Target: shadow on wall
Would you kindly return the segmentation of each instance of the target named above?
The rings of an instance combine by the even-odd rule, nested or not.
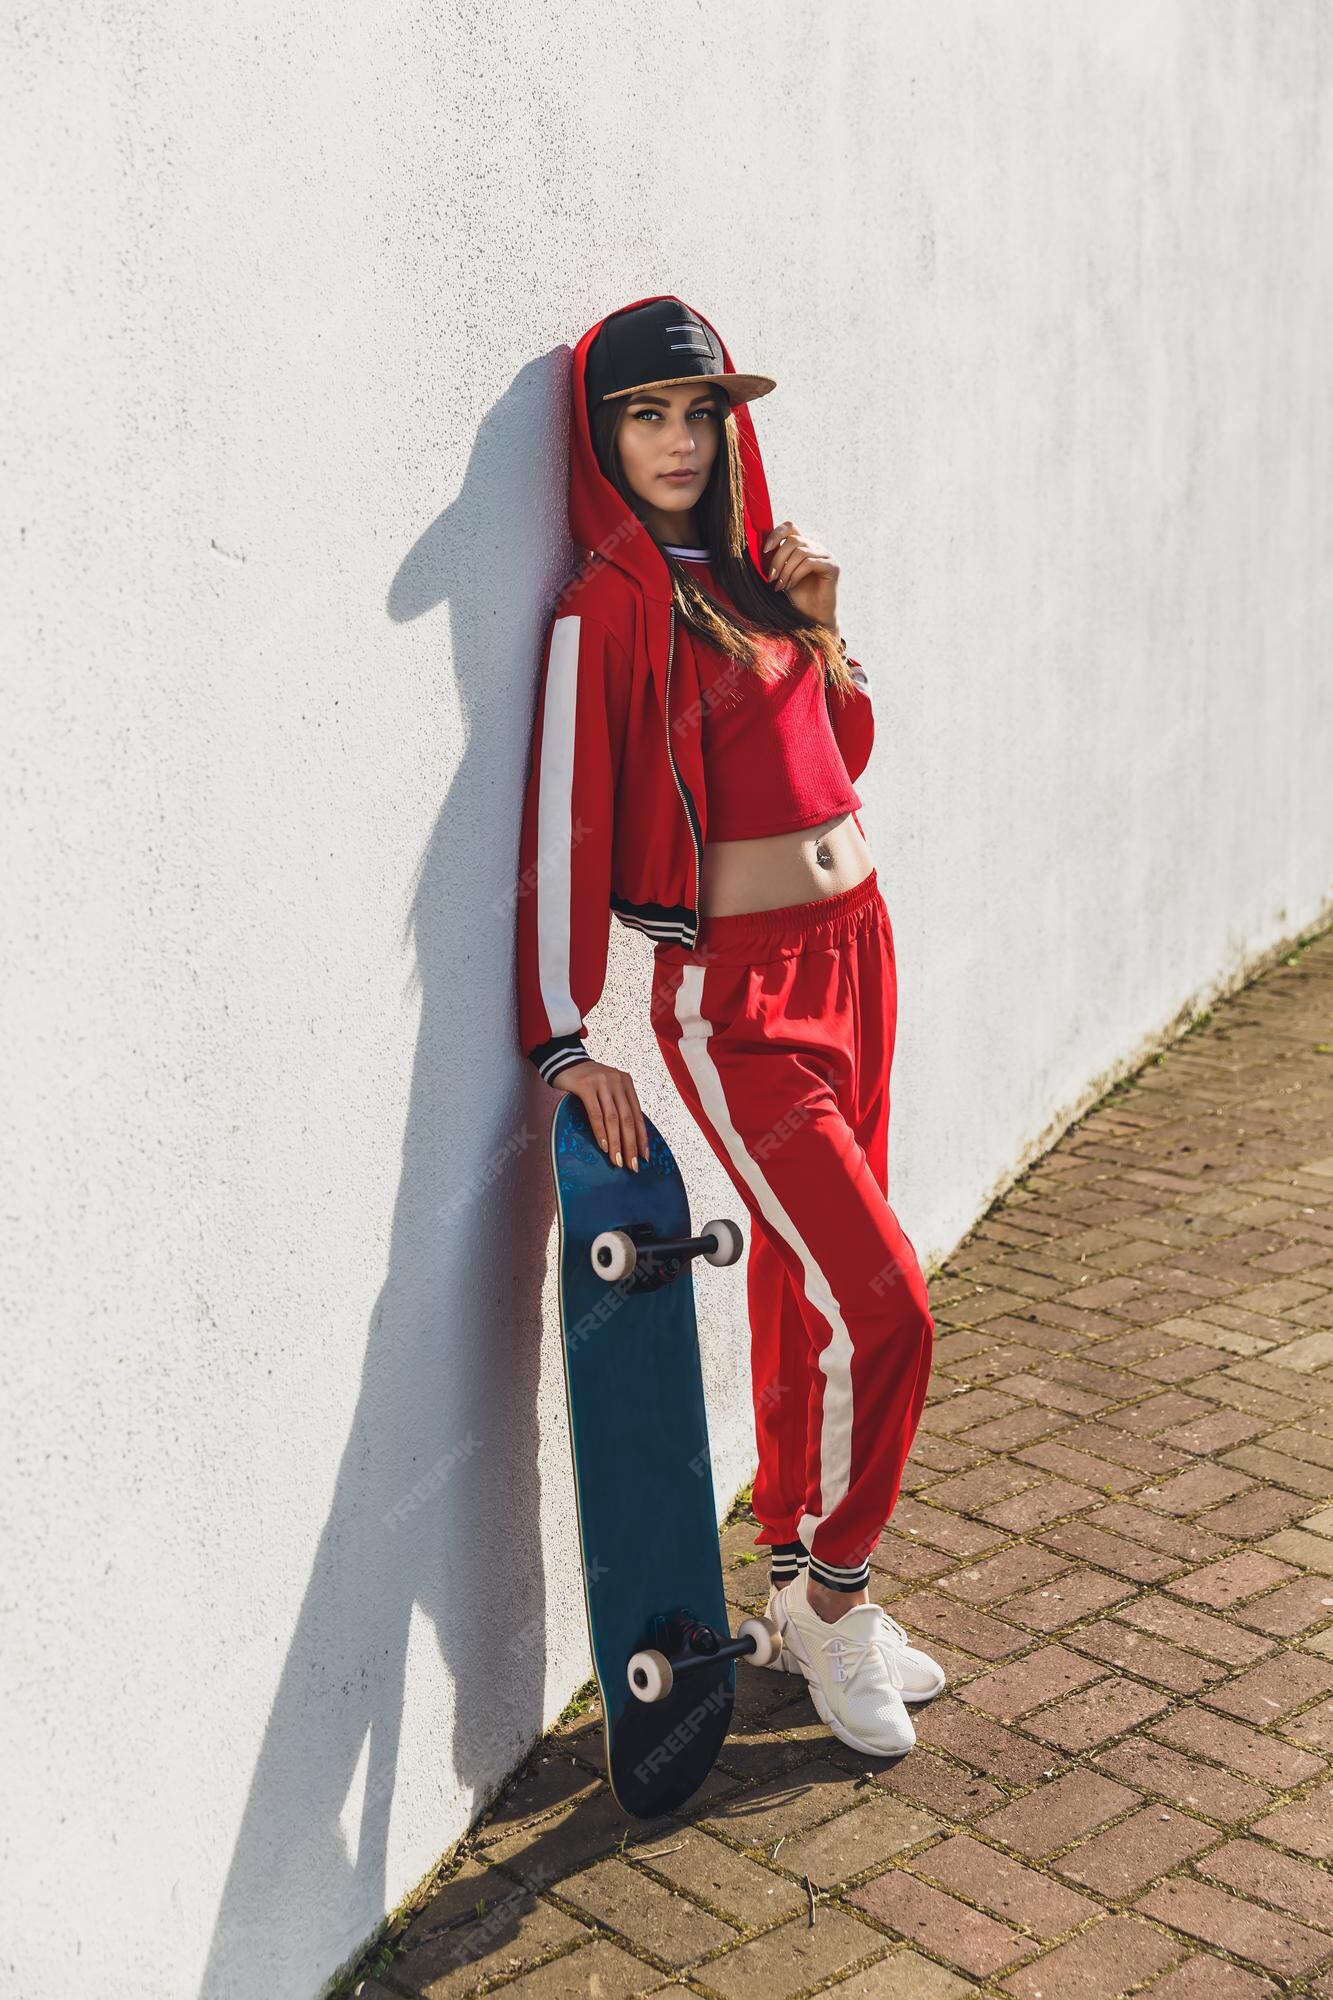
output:
[[[203,2000],[308,2000],[368,1939],[403,1885],[385,1881],[389,1819],[396,1786],[407,1786],[413,1823],[426,1823],[456,1787],[481,1806],[542,1730],[546,1644],[537,1422],[542,1271],[554,1204],[545,1159],[551,1095],[516,1051],[507,1068],[479,1075],[475,1018],[480,979],[458,961],[459,913],[492,898],[497,961],[511,967],[519,811],[527,733],[512,722],[503,742],[508,784],[498,789],[487,715],[531,705],[543,618],[568,566],[564,440],[571,351],[563,347],[528,365],[486,417],[458,495],[404,559],[387,597],[388,616],[400,624],[448,605],[454,678],[465,715],[466,748],[421,862],[406,927],[421,985],[420,1017],[386,1275],[370,1321],[358,1403],[253,1776],[199,1989]],[[398,1769],[409,1629],[425,1620],[440,1652],[435,1678],[453,1688],[453,1742],[435,1738],[442,1770]],[[430,1728],[415,1714],[414,1742]]]

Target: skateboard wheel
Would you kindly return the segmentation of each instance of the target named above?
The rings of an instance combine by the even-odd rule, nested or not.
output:
[[[752,1664],[762,1667],[776,1660],[782,1649],[781,1633],[775,1622],[765,1617],[756,1616],[743,1620],[739,1628],[738,1638],[753,1638],[755,1643],[750,1657]]]
[[[706,1260],[715,1266],[728,1266],[739,1260],[743,1249],[743,1238],[739,1226],[733,1221],[721,1219],[707,1222],[699,1233],[703,1236],[713,1235],[716,1239],[716,1249],[702,1253]]]
[[[631,1691],[640,1701],[653,1702],[662,1699],[670,1692],[674,1677],[670,1662],[664,1654],[656,1650],[646,1650],[634,1653],[628,1662],[627,1677]]]
[[[591,1248],[592,1266],[599,1276],[611,1283],[631,1275],[638,1259],[636,1243],[626,1232],[619,1230],[608,1230],[600,1233],[594,1238]]]

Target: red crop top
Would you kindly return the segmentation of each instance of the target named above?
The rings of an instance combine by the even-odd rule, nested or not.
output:
[[[764,641],[786,670],[780,679],[764,682],[754,670],[688,631],[698,665],[709,840],[758,838],[818,824],[862,805],[849,777],[831,725],[822,678],[813,659],[791,671],[800,656],[794,640],[769,634]],[[732,601],[712,573],[708,551],[668,544],[672,556],[687,563],[709,592],[733,610]]]

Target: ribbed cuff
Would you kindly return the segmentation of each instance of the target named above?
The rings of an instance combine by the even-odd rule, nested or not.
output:
[[[556,1076],[573,1064],[592,1060],[582,1036],[571,1033],[552,1038],[529,1051],[528,1058],[548,1084],[553,1082]]]
[[[854,1567],[832,1565],[811,1554],[809,1561],[809,1578],[834,1590],[852,1593],[868,1587],[870,1573],[868,1559]]]
[[[774,1588],[781,1588],[792,1581],[808,1563],[808,1552],[803,1544],[798,1540],[791,1543],[770,1545],[770,1581]]]

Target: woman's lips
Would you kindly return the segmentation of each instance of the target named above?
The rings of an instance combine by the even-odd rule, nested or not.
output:
[[[659,476],[669,482],[679,484],[688,483],[699,476],[696,470],[664,474]]]

